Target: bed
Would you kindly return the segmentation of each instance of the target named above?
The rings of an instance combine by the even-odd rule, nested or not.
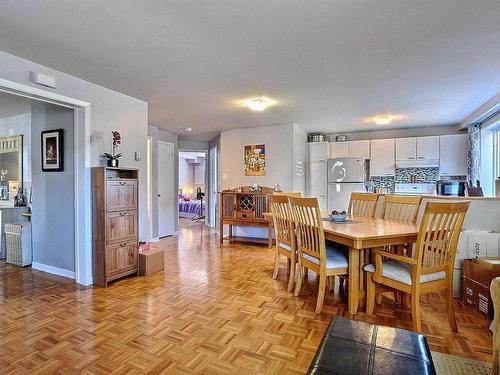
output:
[[[198,217],[202,216],[203,208],[203,204],[202,206],[201,200],[185,200],[187,199],[179,194],[178,204],[179,208],[179,217],[189,218]]]

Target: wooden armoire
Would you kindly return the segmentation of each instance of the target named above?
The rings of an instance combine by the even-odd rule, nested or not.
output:
[[[93,271],[94,283],[101,286],[106,286],[109,281],[138,272],[138,169],[126,168],[94,167],[92,175],[93,181]]]

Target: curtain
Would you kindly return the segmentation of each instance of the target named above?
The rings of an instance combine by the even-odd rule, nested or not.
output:
[[[468,134],[468,153],[467,164],[468,180],[474,185],[480,178],[480,126],[477,124],[471,124],[467,126]]]

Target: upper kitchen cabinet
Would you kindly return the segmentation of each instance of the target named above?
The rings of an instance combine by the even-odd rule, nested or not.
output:
[[[395,172],[395,139],[380,139],[378,140],[372,140],[370,144],[371,149],[370,168],[370,176],[394,176]]]
[[[439,136],[427,136],[423,137],[416,137],[417,148],[416,146],[417,154],[417,160],[428,160],[432,159],[437,160],[440,158],[440,151],[439,153],[440,143]]]
[[[439,137],[440,149],[440,172],[441,176],[466,176],[467,174],[468,139],[466,134],[459,134],[455,135],[445,135]]]
[[[308,144],[308,153],[309,151],[308,157],[309,155],[308,162],[311,163],[325,163],[328,158],[329,154],[329,143],[327,142],[311,142],[309,143]]]
[[[349,156],[349,142],[345,141],[347,142],[330,142],[330,158],[348,158]]]
[[[362,140],[360,141],[350,141],[349,144],[349,157],[353,158],[357,158],[370,159],[370,141],[368,140]]]
[[[417,139],[414,137],[410,138],[397,138],[395,142],[396,142],[396,160],[416,160],[417,154]]]

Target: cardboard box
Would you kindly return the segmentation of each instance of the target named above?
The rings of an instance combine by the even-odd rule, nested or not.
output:
[[[164,270],[164,265],[165,261],[164,256],[164,249],[152,248],[150,250],[146,251],[139,252],[139,275],[146,276]]]
[[[468,259],[463,262],[463,303],[479,312],[488,318],[492,319],[493,313],[493,308],[490,293],[490,284],[493,279],[500,276],[500,257],[490,257],[492,258],[476,259]]]

